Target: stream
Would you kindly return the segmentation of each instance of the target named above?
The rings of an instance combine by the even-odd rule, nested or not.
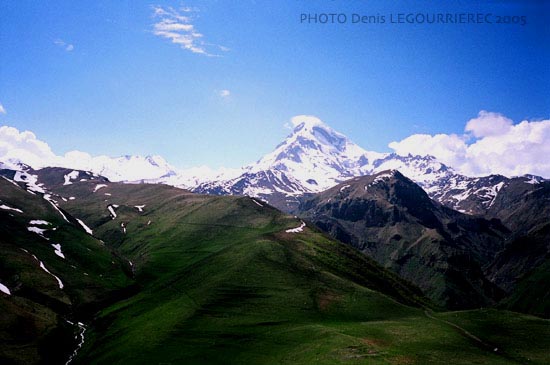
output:
[[[79,329],[79,331],[75,337],[75,338],[78,342],[77,346],[69,358],[65,365],[69,365],[77,355],[79,350],[80,350],[84,343],[85,339],[86,326],[81,322],[78,322],[77,325]],[[72,322],[68,322],[70,323],[74,325]]]

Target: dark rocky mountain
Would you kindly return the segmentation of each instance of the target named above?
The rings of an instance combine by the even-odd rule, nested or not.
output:
[[[550,315],[550,200],[550,181],[535,181],[521,177],[512,179],[504,186],[487,213],[488,216],[500,219],[512,232],[503,251],[499,252],[486,270],[490,279],[510,293],[511,298],[507,303],[512,308],[546,316]]]
[[[454,175],[449,178],[439,181],[432,192],[431,197],[454,209],[481,216],[490,219],[499,219],[510,232],[505,241],[505,248],[496,254],[493,259],[484,266],[487,278],[509,293],[511,299],[504,301],[511,308],[546,316],[550,316],[550,287],[546,284],[550,274],[548,270],[550,253],[550,188],[550,181],[532,175],[510,178],[499,175],[494,175],[478,178],[472,178],[459,175]],[[538,293],[536,299],[529,293]]]
[[[338,239],[355,247],[405,278],[419,285],[430,298],[450,308],[470,308],[490,305],[501,299],[505,293],[486,278],[483,272],[483,265],[504,247],[504,240],[509,232],[498,220],[488,220],[459,213],[431,200],[421,187],[394,169],[369,176],[353,178],[326,191],[304,199],[299,208],[300,214],[312,221],[319,227]]]
[[[442,293],[432,290],[431,280],[440,276],[446,278],[435,286],[444,287],[456,294],[464,290],[464,285],[455,285],[449,280],[458,278],[456,272],[469,275],[470,285],[491,288],[489,295],[478,293],[467,297],[476,306],[488,298],[490,302],[502,298],[501,306],[546,317],[550,316],[550,270],[550,182],[536,176],[509,178],[497,175],[480,178],[472,178],[456,175],[439,181],[441,190],[433,189],[431,196],[440,200],[443,204],[430,200],[421,188],[397,172],[385,173],[352,179],[322,193],[306,195],[296,212],[307,217],[335,237],[356,247],[420,286],[434,299],[452,306]],[[408,189],[395,189],[408,180]],[[427,231],[438,238],[426,240]],[[432,277],[425,275],[425,271],[439,273]],[[465,214],[452,210],[449,206],[470,213]],[[408,199],[401,198],[396,194],[405,192]],[[453,266],[459,262],[463,265],[459,271]],[[485,298],[475,304],[476,296]],[[445,262],[438,268],[433,262]],[[468,260],[457,260],[462,255]],[[407,270],[408,265],[414,268]]]

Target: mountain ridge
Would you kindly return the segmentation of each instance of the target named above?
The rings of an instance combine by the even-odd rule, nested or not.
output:
[[[493,222],[459,213],[432,200],[419,186],[396,170],[386,170],[370,176],[355,177],[332,188],[302,200],[296,213],[310,220],[336,238],[353,246],[410,281],[418,284],[435,302],[450,308],[463,308],[485,306],[499,302],[504,293],[484,277],[482,266],[494,253],[501,250],[507,230],[496,221]]]
[[[396,169],[420,185],[431,198],[451,208],[467,214],[484,214],[498,194],[502,184],[513,178],[496,175],[481,177],[470,177],[457,173],[453,168],[442,163],[432,156],[403,156],[396,153],[381,153],[365,150],[314,116],[303,115],[292,118],[293,130],[274,150],[252,163],[237,169],[224,169],[214,170],[204,167],[179,170],[166,162],[162,157],[154,155],[142,156],[128,155],[116,158],[103,156],[93,157],[81,152],[70,152],[64,167],[87,171],[106,177],[111,181],[166,184],[205,194],[232,195],[247,195],[261,199],[285,211],[289,212],[296,208],[298,196],[322,191],[355,176],[371,175],[388,169]],[[2,168],[21,169],[21,161],[0,161]],[[525,175],[525,180],[535,184],[544,181],[544,178],[532,175]]]

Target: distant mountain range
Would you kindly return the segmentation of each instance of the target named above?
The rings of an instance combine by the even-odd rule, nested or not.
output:
[[[453,168],[438,161],[432,156],[403,156],[393,153],[379,153],[362,149],[343,135],[335,131],[315,117],[303,117],[296,125],[292,133],[273,151],[256,162],[243,168],[241,174],[220,175],[213,179],[194,179],[199,184],[180,186],[199,193],[223,195],[246,195],[259,198],[285,211],[293,211],[299,203],[297,197],[307,194],[321,192],[353,177],[371,175],[390,169],[396,170],[421,186],[431,198],[448,207],[467,214],[483,214],[489,209],[501,188],[511,179],[500,175],[494,175],[483,177],[470,177],[459,174]],[[531,184],[536,184],[546,180],[541,177],[529,175],[519,178]],[[172,177],[158,179],[154,181],[179,186]],[[189,181],[193,179],[184,179],[180,177],[180,181]]]
[[[80,159],[75,155],[63,167],[86,171],[106,177],[111,181],[159,183],[180,187],[198,193],[222,195],[246,195],[261,199],[285,211],[291,211],[299,205],[297,197],[310,193],[321,192],[353,177],[371,175],[390,169],[395,169],[422,187],[431,198],[450,208],[469,214],[483,214],[489,209],[501,189],[510,179],[500,175],[481,177],[470,177],[459,174],[453,168],[438,161],[432,156],[402,156],[395,153],[380,153],[363,149],[342,134],[334,130],[317,118],[309,115],[293,118],[294,128],[291,134],[270,153],[253,163],[238,169],[227,169],[213,170],[205,167],[177,170],[160,156],[126,156],[115,158],[103,156]],[[17,169],[18,164],[27,161],[0,161],[0,167]],[[527,175],[522,179],[534,184],[544,181],[542,177]]]

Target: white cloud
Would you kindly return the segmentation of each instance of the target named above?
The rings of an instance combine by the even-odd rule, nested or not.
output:
[[[112,158],[104,155],[95,156],[79,151],[71,151],[63,155],[57,155],[53,152],[48,144],[36,138],[35,134],[29,131],[20,132],[16,127],[0,126],[0,168],[11,167],[16,163],[22,162],[36,169],[49,166],[57,166],[95,172],[107,177],[113,181],[126,180],[134,180],[146,178],[158,178],[173,168],[163,159],[159,156],[145,157],[136,156]]]
[[[499,119],[507,122],[497,124],[500,128],[498,133],[492,133],[470,121],[466,124],[466,131],[463,135],[451,134],[414,134],[400,141],[392,142],[388,145],[400,155],[433,155],[442,162],[454,168],[459,172],[471,176],[482,176],[492,174],[499,174],[510,176],[533,174],[550,178],[550,119],[539,121],[523,121],[517,124],[512,123],[506,128],[509,119],[499,114],[485,112],[473,120],[483,119],[490,115],[492,119]],[[144,174],[142,170],[148,165],[138,158],[129,165],[106,156],[92,156],[86,152],[72,151],[62,156],[56,155],[47,143],[40,140],[30,131],[20,131],[14,127],[0,126],[0,162],[20,161],[37,168],[48,166],[61,166],[99,172],[112,171],[112,177],[116,178],[116,171],[132,177],[135,169],[136,177]],[[312,125],[322,123],[318,118],[306,115],[291,118],[290,124],[295,127],[303,122]],[[153,176],[164,169],[158,168],[146,173]],[[131,171],[120,171],[122,166],[132,166]],[[484,136],[477,138],[471,136],[474,130]],[[162,167],[164,163],[158,163]]]
[[[224,89],[220,91],[219,94],[220,97],[225,98],[229,97],[231,94],[230,90]]]
[[[526,174],[532,174],[550,177],[550,126],[550,120],[536,121],[524,121],[514,125],[512,121],[501,114],[481,111],[477,117],[467,122],[464,135],[444,134],[433,135],[421,134],[415,134],[397,142],[391,142],[388,146],[401,155],[413,154],[424,155],[433,155],[442,162],[454,168],[465,175],[478,176],[493,174],[500,174],[508,176],[514,176]]]
[[[7,113],[3,105],[0,103],[0,114],[4,114],[5,115]]]
[[[448,165],[455,167],[463,163],[467,150],[466,137],[453,134],[449,135],[445,134],[430,135],[426,134],[414,134],[398,142],[391,142],[389,145],[397,154],[405,156],[409,154],[422,156],[429,155],[435,156],[442,162]]]
[[[54,153],[46,142],[39,140],[33,132],[27,131],[20,131],[14,127],[4,126],[0,126],[0,162],[22,162],[35,168],[39,168],[48,166],[85,167],[93,160],[92,156],[86,153],[78,151],[72,151],[67,153],[63,156],[59,156]]]
[[[476,138],[500,135],[507,133],[513,125],[513,121],[498,113],[488,112],[483,110],[479,112],[477,119],[476,117],[468,121],[465,128],[465,132],[471,132]]]
[[[49,161],[55,157],[48,144],[37,139],[33,132],[28,131],[20,132],[16,128],[5,126],[0,126],[0,161],[4,162],[15,161],[21,161],[32,166],[44,166],[42,161]]]
[[[56,39],[55,41],[54,39],[54,44],[64,49],[65,51],[70,52],[74,50],[74,45],[72,44],[67,43],[61,39]]]
[[[187,7],[177,10],[171,7],[153,6],[153,16],[159,19],[153,26],[153,33],[158,36],[169,39],[173,43],[179,45],[180,47],[193,53],[209,56],[220,56],[213,50],[220,50],[224,52],[230,51],[227,47],[206,42],[202,33],[199,32],[192,23],[194,14],[196,10]]]
[[[322,125],[323,123],[319,118],[311,115],[299,115],[292,117],[290,121],[293,127],[296,127],[302,123],[304,123],[314,125]]]
[[[510,176],[529,173],[546,177],[550,177],[550,120],[529,122],[525,121],[511,127],[506,134],[495,136],[490,136],[480,139],[469,146],[467,155],[468,169],[473,174],[484,174],[488,171],[496,170],[495,172]]]

